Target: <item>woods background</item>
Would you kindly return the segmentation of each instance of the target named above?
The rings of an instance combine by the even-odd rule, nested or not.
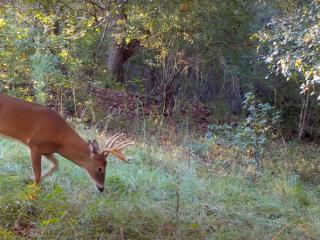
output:
[[[247,92],[253,92],[259,101],[267,102],[279,109],[282,113],[281,132],[285,137],[317,137],[319,133],[318,109],[316,86],[319,76],[318,53],[318,21],[319,7],[316,2],[294,1],[153,1],[30,1],[1,1],[0,37],[1,45],[1,91],[5,93],[53,106],[63,114],[85,118],[89,121],[98,121],[107,114],[118,114],[125,111],[129,114],[147,115],[154,114],[168,118],[173,118],[175,122],[183,122],[189,117],[200,120],[197,124],[222,123],[231,123],[237,120],[242,112],[242,102]],[[99,102],[103,112],[100,115],[96,107]]]

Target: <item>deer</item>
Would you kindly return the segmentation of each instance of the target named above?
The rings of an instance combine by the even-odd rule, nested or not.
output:
[[[58,168],[58,162],[54,155],[57,154],[72,162],[85,170],[93,181],[100,192],[104,192],[105,175],[108,155],[112,154],[118,159],[123,161],[129,164],[129,158],[122,153],[122,149],[133,144],[133,141],[126,140],[118,141],[124,137],[124,133],[118,133],[114,135],[107,141],[104,149],[100,150],[97,140],[90,141],[86,142],[55,110],[39,104],[25,101],[21,99],[5,95],[0,93],[0,136],[19,141],[30,149],[30,158],[32,163],[33,179],[35,185],[39,185],[41,180],[53,174]],[[43,155],[51,163],[51,167],[41,176],[41,160]]]

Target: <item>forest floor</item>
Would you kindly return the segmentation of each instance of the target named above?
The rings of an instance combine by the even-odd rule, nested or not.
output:
[[[210,139],[194,136],[189,133],[168,135],[156,132],[150,133],[142,131],[139,135],[135,136],[136,144],[125,152],[134,158],[129,165],[110,157],[107,168],[105,193],[98,192],[85,172],[80,168],[69,161],[59,158],[60,168],[54,175],[43,181],[40,188],[25,182],[33,175],[27,149],[17,142],[1,139],[0,166],[0,239],[247,239],[320,239],[320,187],[319,174],[316,169],[320,159],[320,148],[317,144],[277,141],[269,145],[262,160],[263,168],[259,171],[249,167],[245,160],[247,153],[235,148],[214,143]],[[91,139],[98,136],[100,141],[104,143],[105,139],[96,129],[87,129],[78,125],[77,129],[85,139]]]

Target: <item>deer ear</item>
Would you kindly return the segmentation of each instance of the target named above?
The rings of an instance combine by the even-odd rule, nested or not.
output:
[[[96,152],[100,152],[100,148],[98,142],[94,139],[92,142],[92,144],[94,148],[94,149]]]
[[[95,140],[94,139],[91,143],[90,139],[88,142],[88,146],[91,153],[95,154],[99,153],[99,148],[100,150],[98,142]]]
[[[95,148],[92,142],[89,140],[88,143],[88,147],[91,153],[95,153]]]

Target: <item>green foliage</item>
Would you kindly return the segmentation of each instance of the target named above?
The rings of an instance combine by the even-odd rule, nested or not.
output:
[[[248,115],[246,119],[246,125],[252,128],[255,132],[263,134],[270,133],[268,132],[274,131],[280,119],[280,112],[278,111],[268,103],[259,103],[259,101],[255,96],[253,93],[249,92],[249,93],[245,94],[245,99],[243,102],[244,108],[247,112],[248,110]]]
[[[37,100],[37,102],[44,104],[46,103],[46,98],[45,89],[50,82],[50,78],[54,78],[55,74],[58,77],[60,72],[57,69],[58,59],[56,56],[49,53],[45,53],[41,54],[38,48],[34,54],[30,56],[30,63],[32,72],[31,73],[31,77],[34,83],[34,87]]]
[[[320,69],[318,52],[320,48],[319,27],[319,13],[320,7],[318,1],[312,1],[292,10],[283,17],[274,18],[268,25],[267,30],[261,31],[258,36],[262,46],[267,46],[267,52],[264,60],[269,65],[271,70],[277,74],[281,74],[288,80],[300,81],[301,85],[300,89],[301,93],[310,92],[311,94],[315,94],[316,86],[314,86],[320,82]]]
[[[51,9],[44,10],[43,8],[34,6],[31,2],[27,4],[17,3],[17,5],[5,4],[1,10],[0,27],[0,38],[2,50],[0,53],[1,67],[0,71],[1,85],[2,91],[15,95],[22,96],[31,101],[35,99],[39,102],[44,103],[54,100],[63,88],[66,93],[72,89],[84,88],[80,78],[82,69],[86,69],[86,65],[92,65],[93,61],[91,55],[90,49],[95,43],[95,37],[97,32],[89,28],[92,24],[92,19],[88,18],[78,21],[74,12],[66,12],[54,14]],[[64,97],[68,98],[67,93]]]
[[[224,125],[223,126],[217,125],[210,125],[207,135],[209,137],[216,143],[231,145],[236,146],[248,152],[249,163],[253,163],[256,164],[259,170],[261,166],[261,159],[264,153],[264,149],[268,143],[268,136],[276,130],[280,120],[280,113],[268,103],[259,103],[253,93],[246,93],[244,103],[243,101],[244,108],[247,112],[247,116],[246,121],[236,126]]]
[[[270,79],[274,77],[273,74],[275,74],[297,83],[296,92],[302,93],[302,102],[299,104],[301,108],[299,120],[298,135],[300,139],[307,134],[311,136],[317,135],[312,129],[318,126],[316,114],[317,116],[319,112],[315,96],[317,93],[318,84],[320,80],[320,69],[318,52],[320,48],[319,27],[319,15],[320,9],[319,2],[314,0],[300,2],[290,1],[291,7],[284,7],[280,10],[284,12],[275,16],[266,27],[253,37],[259,39],[260,43],[259,49],[263,49],[262,53],[264,61],[269,67],[269,72],[266,78]],[[295,117],[298,118],[298,112]],[[282,78],[277,79],[282,80]]]

